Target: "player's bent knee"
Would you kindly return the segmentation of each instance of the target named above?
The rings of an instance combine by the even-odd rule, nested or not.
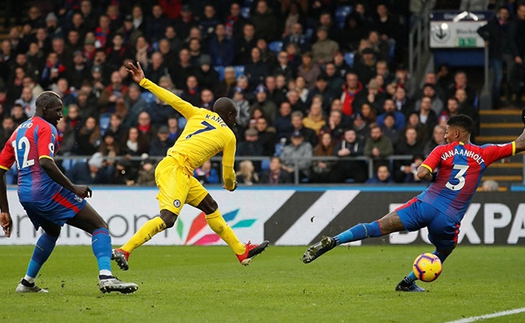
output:
[[[166,228],[170,228],[173,227],[176,221],[178,216],[174,213],[168,210],[164,210],[166,209],[160,211],[160,218],[165,222],[166,226]]]
[[[212,198],[210,194],[209,194],[199,203],[200,204],[196,207],[205,213],[206,214],[210,214],[214,212],[218,209],[218,205],[216,201]]]

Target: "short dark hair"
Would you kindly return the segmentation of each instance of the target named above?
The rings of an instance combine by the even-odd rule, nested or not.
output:
[[[461,114],[459,115],[450,117],[447,123],[450,126],[456,126],[461,128],[468,132],[470,134],[472,133],[474,124],[472,118],[466,115]]]
[[[40,94],[36,100],[35,105],[36,105],[36,109],[40,110],[44,108],[50,108],[54,106],[58,103],[59,103],[61,99],[59,95],[56,93],[52,91],[45,91]]]

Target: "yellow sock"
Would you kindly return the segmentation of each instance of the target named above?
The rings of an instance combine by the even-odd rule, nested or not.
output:
[[[244,253],[246,249],[244,244],[241,243],[233,231],[224,220],[218,208],[216,211],[206,216],[206,220],[211,229],[220,236],[222,240],[226,242],[235,253],[235,254],[240,255]]]
[[[132,252],[134,249],[139,247],[146,242],[150,240],[153,236],[162,231],[167,227],[165,223],[160,217],[156,217],[146,222],[121,248],[123,250],[127,252]]]

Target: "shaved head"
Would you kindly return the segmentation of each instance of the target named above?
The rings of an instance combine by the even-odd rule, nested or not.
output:
[[[224,120],[227,125],[231,128],[235,125],[235,121],[237,114],[237,108],[235,102],[231,99],[226,97],[222,97],[217,100],[213,106],[213,111],[217,113]]]

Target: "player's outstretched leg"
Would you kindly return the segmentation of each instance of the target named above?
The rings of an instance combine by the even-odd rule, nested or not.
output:
[[[60,226],[50,223],[42,223],[42,226],[45,232],[38,239],[24,278],[20,282],[16,288],[16,292],[21,293],[29,292],[40,293],[47,293],[48,291],[39,287],[35,283],[35,279],[44,263],[45,263],[54,249],[57,240],[60,233]]]
[[[129,269],[129,265],[128,262],[130,254],[133,250],[139,247],[143,244],[150,240],[153,236],[167,228],[166,222],[160,217],[155,217],[144,224],[121,248],[114,249],[112,253],[112,259],[115,260],[120,269],[125,271]],[[174,217],[173,223],[176,219],[178,217],[174,214],[166,210],[162,210],[161,214],[168,212]]]
[[[309,263],[333,248],[339,244],[361,240],[370,237],[381,237],[383,234],[380,228],[379,221],[375,221],[371,223],[361,223],[341,233],[334,237],[325,237],[320,241],[309,247],[305,252],[302,259],[304,263]]]
[[[249,265],[249,264],[255,257],[263,252],[268,246],[270,241],[266,240],[259,244],[251,244],[250,240],[245,246],[245,250],[246,249],[244,253],[240,255],[238,254],[236,255],[240,263],[245,266]]]

